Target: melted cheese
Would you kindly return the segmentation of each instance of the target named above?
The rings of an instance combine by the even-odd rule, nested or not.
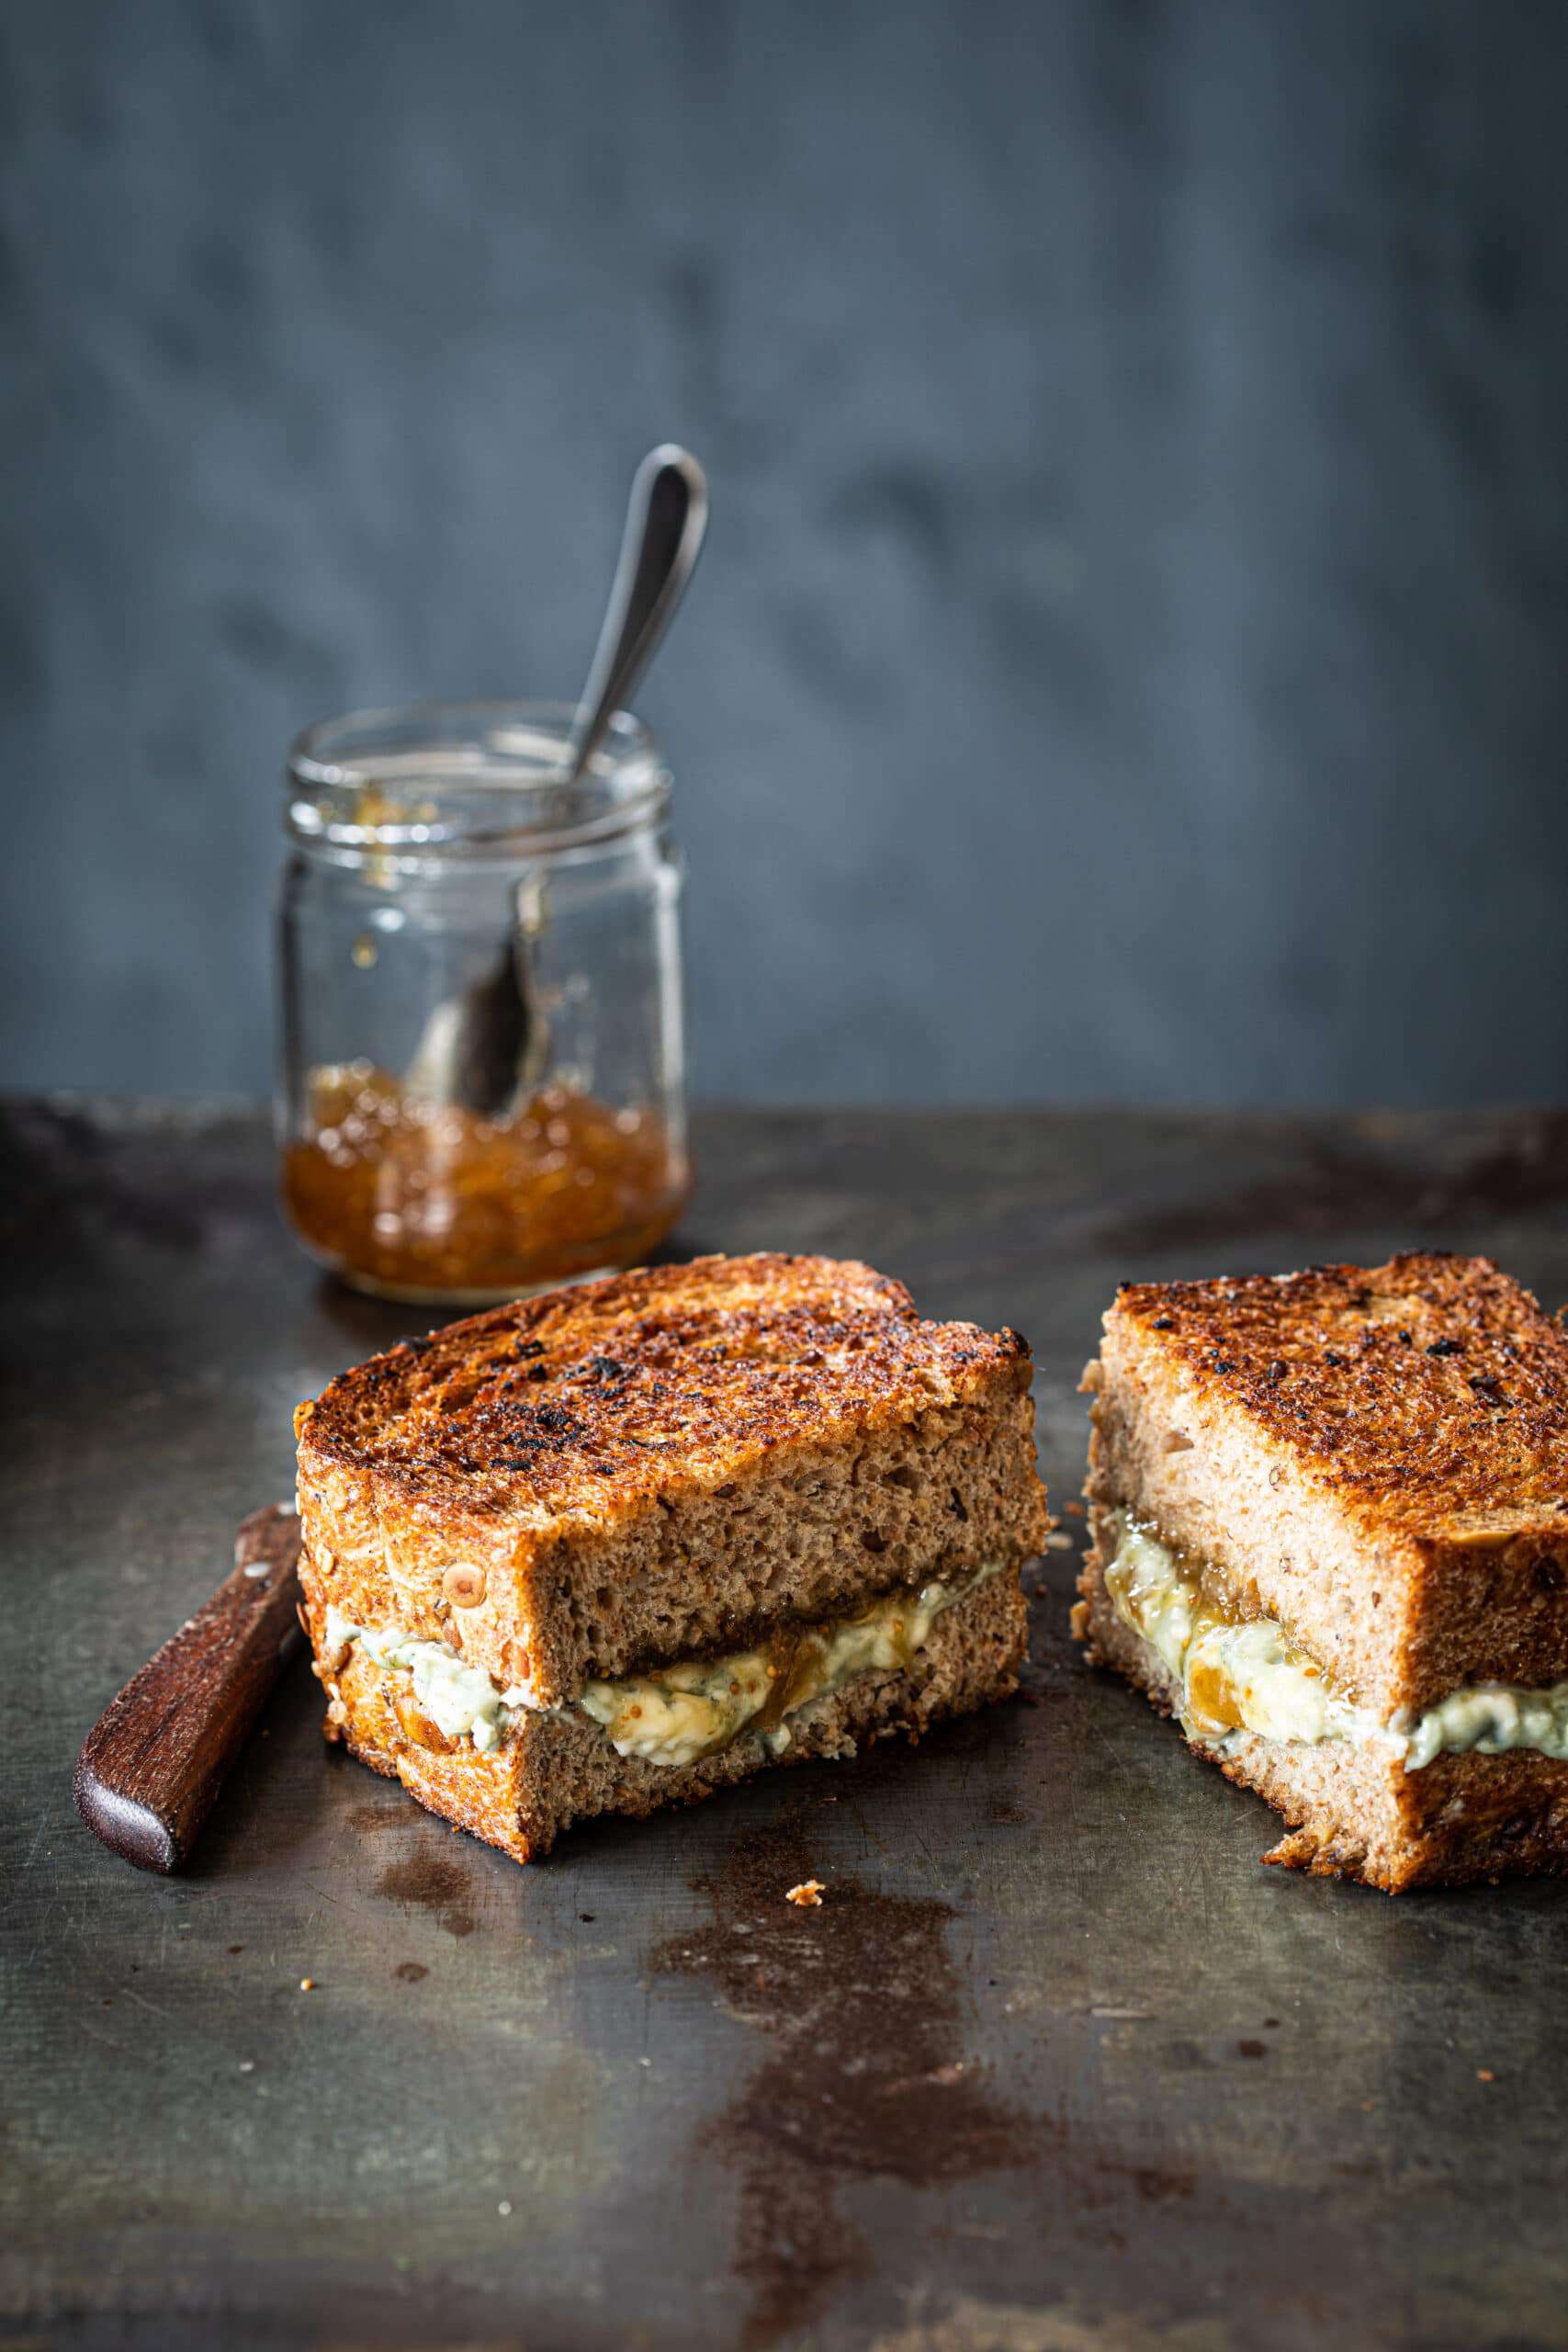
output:
[[[788,1717],[866,1671],[903,1671],[928,1639],[942,1614],[1000,1568],[991,1562],[964,1577],[884,1594],[852,1618],[783,1630],[766,1645],[718,1657],[678,1662],[649,1675],[589,1681],[575,1702],[581,1712],[604,1730],[617,1752],[673,1769],[719,1751],[745,1731],[761,1737],[775,1755],[790,1744]],[[469,1665],[440,1643],[417,1639],[397,1628],[365,1628],[329,1607],[324,1639],[332,1656],[355,1641],[376,1666],[410,1673],[415,1702],[447,1739],[468,1737],[481,1752],[496,1747],[528,1699],[522,1687],[502,1690],[482,1668]]]
[[[1190,1735],[1220,1748],[1240,1730],[1275,1740],[1312,1745],[1332,1739],[1382,1743],[1403,1755],[1406,1770],[1419,1770],[1442,1753],[1529,1750],[1568,1761],[1568,1681],[1537,1689],[1490,1682],[1458,1690],[1415,1720],[1404,1713],[1385,1723],[1339,1692],[1315,1662],[1291,1645],[1280,1625],[1268,1619],[1243,1622],[1225,1611],[1175,1554],[1148,1530],[1122,1515],[1116,1549],[1103,1573],[1116,1614],[1150,1645],[1181,1691],[1180,1719]]]
[[[1472,1751],[1495,1754],[1526,1748],[1559,1760],[1568,1760],[1568,1680],[1540,1688],[1495,1683],[1482,1684],[1457,1691],[1421,1716],[1407,1735],[1406,1770],[1418,1770],[1441,1753]]]
[[[584,1713],[604,1727],[616,1752],[662,1765],[683,1766],[717,1751],[749,1727],[760,1732],[776,1754],[789,1743],[786,1717],[866,1671],[902,1671],[928,1639],[936,1618],[995,1572],[999,1564],[989,1564],[958,1583],[933,1582],[880,1597],[852,1619],[791,1629],[768,1645],[712,1660],[677,1664],[648,1676],[588,1683],[577,1702]]]
[[[357,1642],[375,1665],[409,1671],[415,1702],[448,1740],[468,1736],[484,1753],[499,1744],[524,1696],[520,1689],[502,1690],[483,1669],[467,1663],[443,1644],[418,1639],[396,1628],[366,1628],[352,1623],[333,1606],[326,1612],[325,1638],[329,1653],[335,1655],[348,1642]]]

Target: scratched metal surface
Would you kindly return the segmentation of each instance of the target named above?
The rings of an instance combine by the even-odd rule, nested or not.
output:
[[[2,2327],[8,2341],[126,2346],[1508,2346],[1568,2344],[1562,2104],[1568,2049],[1568,1896],[1546,1884],[1398,1900],[1258,1869],[1273,1816],[1201,1768],[1131,1693],[1078,1668],[1063,1635],[1069,1559],[1049,1559],[1026,1702],[860,1765],[780,1773],[691,1814],[581,1834],[528,1871],[452,1833],[320,1741],[316,1687],[297,1672],[235,1773],[190,1876],[164,1883],[115,1862],[77,1825],[67,1792],[73,1748],[99,1706],[222,1572],[238,1518],[289,1487],[292,1404],[411,1320],[335,1292],[301,1262],[274,1216],[264,1123],[246,1111],[12,1104],[3,1122],[9,1406],[3,1423],[9,1596]],[[709,1114],[687,1244],[861,1252],[909,1280],[928,1310],[1017,1323],[1036,1347],[1042,1458],[1058,1502],[1075,1490],[1084,1447],[1077,1375],[1118,1276],[1282,1265],[1424,1238],[1489,1249],[1555,1303],[1568,1296],[1568,1121],[1545,1116],[1319,1120],[1114,1114],[838,1117]],[[780,1899],[807,1871],[830,1889],[816,1914]]]

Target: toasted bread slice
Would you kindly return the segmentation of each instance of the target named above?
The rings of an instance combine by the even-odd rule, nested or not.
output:
[[[1165,1547],[1214,1620],[1278,1627],[1284,1646],[1357,1720],[1314,1747],[1232,1721],[1223,1738],[1205,1735],[1187,1683],[1188,1736],[1303,1827],[1288,1858],[1350,1871],[1383,1886],[1562,1866],[1568,1854],[1568,1763],[1545,1753],[1443,1753],[1413,1769],[1398,1742],[1430,1712],[1483,1685],[1548,1696],[1568,1675],[1568,1342],[1530,1295],[1485,1261],[1420,1253],[1370,1270],[1334,1265],[1279,1278],[1123,1286],[1106,1318],[1103,1350],[1084,1378],[1093,1396],[1089,1497],[1093,1539],[1077,1623],[1092,1654],[1172,1704],[1170,1665],[1115,1608],[1106,1583],[1128,1517]]]
[[[546,1798],[534,1770],[572,1780],[560,1759],[582,1748],[623,1810],[651,1771],[647,1803],[681,1800],[673,1767],[622,1756],[576,1712],[585,1692],[604,1684],[791,1641],[790,1627],[828,1627],[934,1580],[963,1599],[953,1620],[1012,1626],[986,1695],[998,1695],[1014,1670],[1018,1566],[1039,1547],[1048,1522],[1034,1462],[1029,1350],[1015,1334],[920,1321],[905,1289],[859,1264],[768,1255],[643,1271],[479,1315],[346,1373],[297,1416],[302,1588],[333,1724],[380,1768],[411,1747],[446,1752],[392,1680],[403,1748],[390,1747],[365,1652],[344,1656],[344,1623],[446,1647],[507,1697],[509,1767],[522,1776],[513,1833],[494,1827],[516,1794],[484,1800],[494,1842],[534,1849],[559,1821],[595,1805],[579,1786]],[[769,1760],[760,1716],[739,1756],[703,1758],[689,1794]],[[455,1767],[397,1763],[410,1785],[491,1787],[473,1750]],[[882,1728],[920,1721],[918,1679],[877,1705]],[[853,1684],[802,1711],[816,1723],[856,1720]]]

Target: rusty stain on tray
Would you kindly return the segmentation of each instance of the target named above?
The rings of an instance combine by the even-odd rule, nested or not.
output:
[[[472,1933],[475,1923],[469,1905],[472,1883],[466,1871],[448,1857],[419,1850],[384,1871],[377,1882],[377,1891],[384,1896],[428,1909],[446,1931],[457,1939]]]
[[[805,1914],[778,1904],[777,1889],[808,1868],[813,1836],[807,1806],[743,1840],[720,1870],[693,1882],[712,1905],[712,1924],[666,1942],[653,1956],[654,1972],[708,1978],[731,2011],[774,2044],[718,2118],[703,2128],[699,2143],[720,2156],[739,2184],[735,2270],[750,2293],[741,2344],[751,2352],[808,2324],[844,2281],[871,2273],[872,2249],[840,2210],[840,2190],[857,2180],[887,2179],[919,2188],[1028,2165],[1036,2150],[1036,2125],[993,2093],[987,2072],[966,2057],[956,1968],[946,1949],[945,1929],[957,1914],[944,1901],[883,1894],[835,1871],[833,1903]]]

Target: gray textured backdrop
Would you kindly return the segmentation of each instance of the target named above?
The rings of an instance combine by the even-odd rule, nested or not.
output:
[[[258,1087],[270,1069],[268,922],[280,749],[299,723],[340,707],[423,693],[571,692],[592,639],[632,463],[653,438],[687,438],[711,467],[716,520],[697,592],[644,699],[679,768],[697,1083],[740,1095],[1466,1099],[1562,1094],[1568,1076],[1563,623],[1568,602],[1567,6],[1497,0],[14,0],[6,11],[3,168],[5,988],[0,1076],[12,1080]]]

